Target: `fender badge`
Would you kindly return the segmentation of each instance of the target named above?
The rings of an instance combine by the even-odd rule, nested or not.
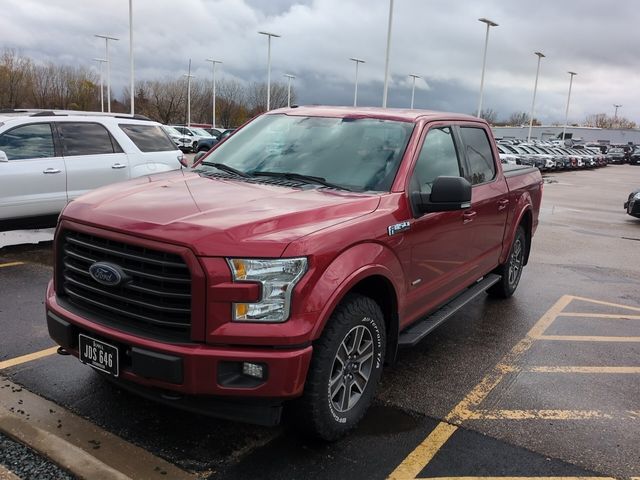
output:
[[[392,236],[396,234],[410,229],[411,225],[409,221],[405,221],[400,223],[392,225],[387,227],[389,237],[390,236]]]

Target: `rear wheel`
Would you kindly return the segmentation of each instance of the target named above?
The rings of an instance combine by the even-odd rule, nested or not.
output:
[[[524,265],[526,251],[527,249],[527,238],[523,227],[518,225],[506,262],[496,269],[495,273],[501,275],[501,280],[488,289],[487,293],[492,296],[500,298],[508,298],[513,295],[519,283]]]
[[[364,415],[372,400],[381,375],[385,352],[385,326],[382,311],[376,302],[365,296],[350,293],[338,306],[331,317],[321,337],[314,346],[314,353],[303,395],[294,407],[296,411],[296,425],[315,437],[330,441],[338,439],[357,425]]]

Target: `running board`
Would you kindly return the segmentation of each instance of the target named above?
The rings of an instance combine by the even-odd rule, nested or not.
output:
[[[415,345],[423,339],[428,334],[451,317],[467,304],[480,295],[501,279],[501,275],[489,274],[468,288],[439,309],[434,312],[423,319],[416,322],[400,333],[398,343],[399,347],[410,347]]]

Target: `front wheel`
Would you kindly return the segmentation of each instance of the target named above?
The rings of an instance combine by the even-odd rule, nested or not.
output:
[[[372,400],[380,378],[385,354],[386,336],[383,314],[377,303],[368,297],[356,294],[349,294],[338,306],[331,317],[321,337],[314,346],[314,352],[303,396],[295,406],[298,426],[314,436],[329,441],[336,440],[355,427],[365,414]]]
[[[527,246],[527,238],[524,230],[522,226],[518,226],[512,243],[507,261],[494,272],[502,276],[500,280],[486,291],[489,295],[500,298],[508,298],[512,296],[516,289],[519,283],[524,265]]]

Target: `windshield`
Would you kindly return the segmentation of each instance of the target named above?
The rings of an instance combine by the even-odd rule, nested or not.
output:
[[[284,172],[316,177],[349,190],[364,191],[389,191],[413,128],[413,123],[366,118],[362,119],[292,116],[282,115],[265,115],[256,119],[223,143],[206,158],[204,163],[222,163],[250,175],[260,172]],[[203,164],[200,169],[214,168]]]
[[[174,128],[173,127],[164,125],[162,128],[170,135],[173,136],[183,136],[179,131]]]
[[[208,132],[201,128],[195,128],[191,127],[191,130],[199,136],[208,137],[212,137],[212,135]]]

